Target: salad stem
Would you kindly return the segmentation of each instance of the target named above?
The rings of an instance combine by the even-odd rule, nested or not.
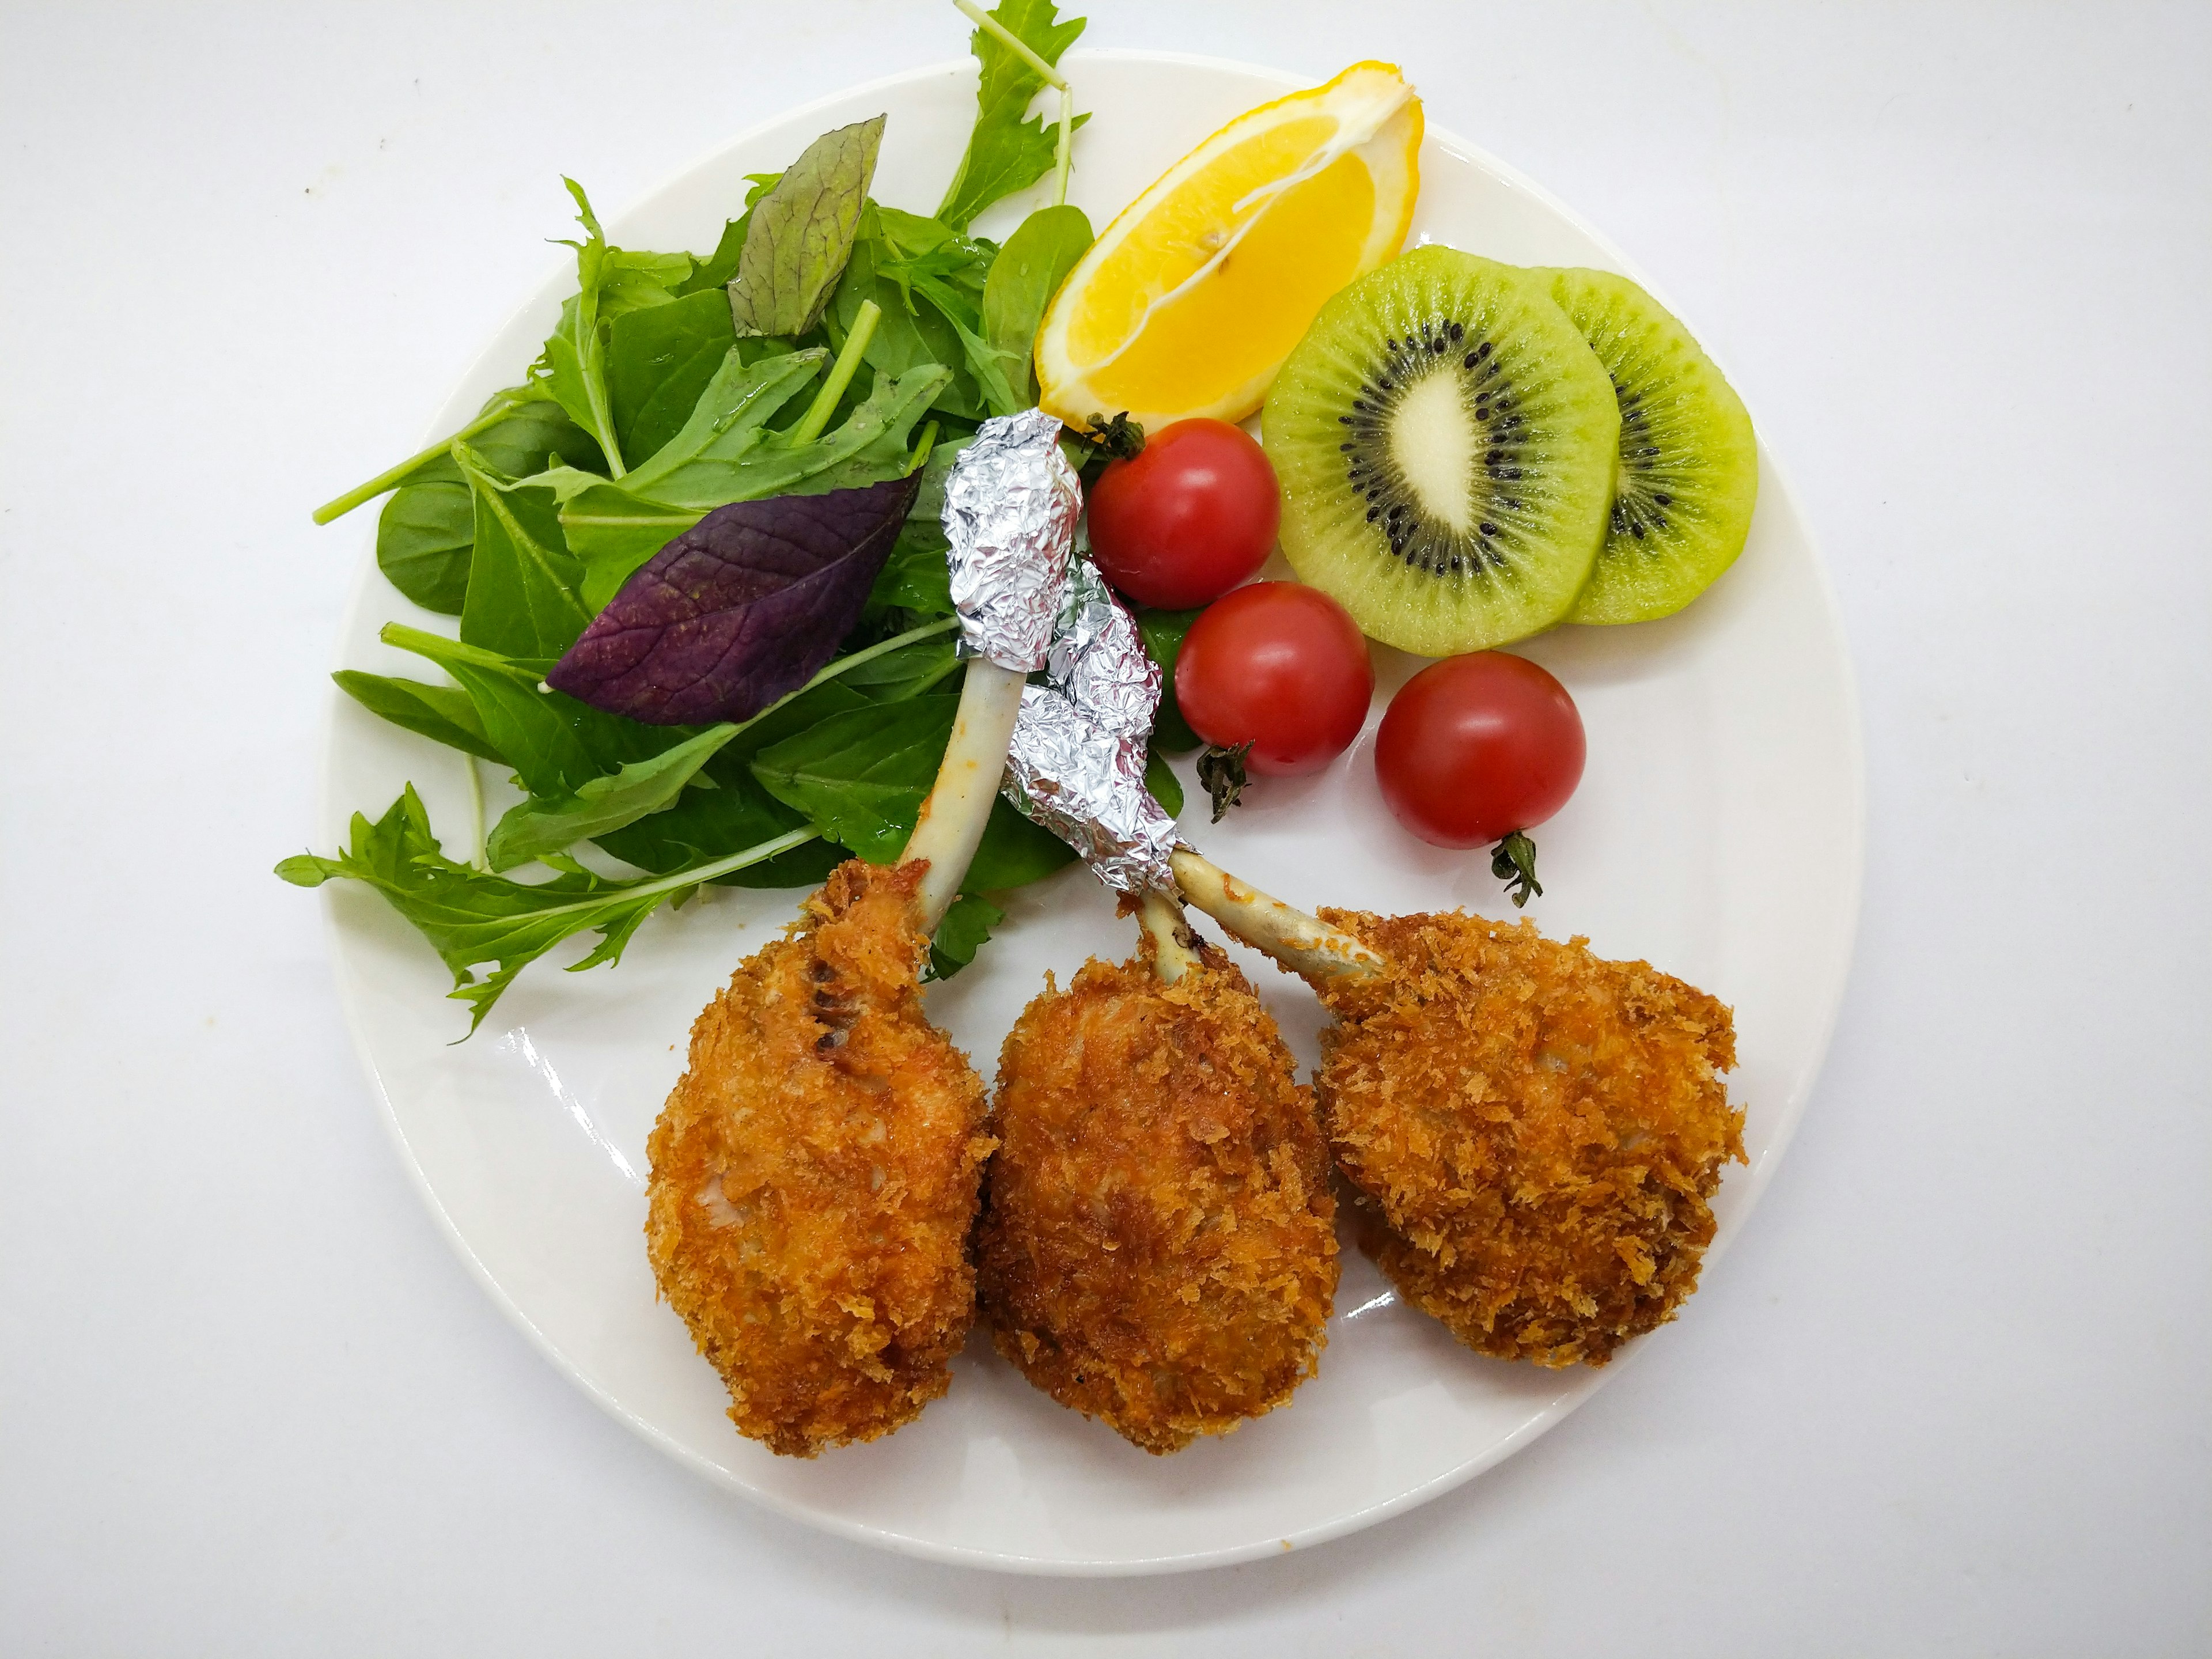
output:
[[[956,6],[987,33],[992,35],[1012,52],[1050,86],[1065,93],[1068,88],[1065,78],[1027,45],[971,0],[953,0]]]
[[[793,431],[790,441],[794,447],[813,441],[821,433],[858,368],[882,313],[880,308],[873,301],[863,301],[849,332],[819,393]]]
[[[1060,116],[1055,158],[1056,173],[1054,205],[1066,205],[1072,161],[1072,138],[1073,127],[1074,103],[1072,89],[1063,83],[1060,94]]]
[[[464,753],[462,757],[466,768],[471,805],[472,830],[469,862],[476,869],[488,871],[485,800],[476,756]]]
[[[453,434],[314,510],[312,518],[316,525],[326,525],[356,507],[397,486],[410,473],[447,452],[453,442],[473,437],[501,421],[524,403],[533,399],[508,393],[501,395],[485,412]]]

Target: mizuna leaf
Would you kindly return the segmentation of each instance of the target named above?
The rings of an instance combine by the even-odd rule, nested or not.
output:
[[[617,961],[637,927],[660,904],[703,883],[767,860],[813,840],[811,829],[797,829],[720,859],[635,882],[611,882],[574,865],[546,884],[524,884],[474,869],[446,858],[411,784],[378,822],[354,815],[349,846],[334,859],[305,854],[282,860],[275,873],[298,886],[314,887],[333,878],[359,879],[374,888],[432,944],[455,977],[454,998],[471,1006],[472,1031],[520,971],[553,946],[580,933],[596,931],[601,940],[570,972]],[[493,971],[480,980],[476,971],[488,964]]]
[[[978,114],[965,152],[935,217],[961,232],[989,204],[1035,182],[1052,168],[1055,157],[1056,123],[1022,119],[1033,97],[1046,83],[1024,61],[980,27],[971,36],[971,48],[979,64]],[[1084,30],[1085,19],[1057,20],[1054,0],[1002,0],[989,15],[1048,63],[1054,64]]]
[[[547,684],[600,709],[659,726],[745,720],[805,683],[829,660],[857,619],[919,489],[919,479],[901,477],[858,489],[733,503],[709,514],[641,566],[547,675]]]
[[[726,290],[738,334],[797,337],[814,326],[849,258],[884,130],[885,118],[880,116],[825,134],[812,143],[751,210],[738,270]]]

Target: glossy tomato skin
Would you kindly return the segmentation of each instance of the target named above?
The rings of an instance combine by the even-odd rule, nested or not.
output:
[[[1489,652],[1443,660],[1415,675],[1395,696],[1378,729],[1375,751],[1378,781],[1386,803],[1404,827],[1427,842],[1447,848],[1473,848],[1543,822],[1564,806],[1580,781],[1587,756],[1584,730],[1572,699],[1555,678],[1531,661],[1504,653]]]
[[[1089,530],[1092,556],[1112,586],[1142,605],[1164,609],[1188,609],[1212,600],[1251,576],[1267,559],[1279,526],[1280,497],[1273,471],[1261,447],[1241,428],[1217,419],[1196,418],[1174,422],[1148,438],[1139,455],[1109,465],[1089,493]]]
[[[1375,683],[1366,641],[1345,609],[1321,591],[1293,582],[1269,581],[1238,587],[1209,607],[1190,628],[1176,661],[1175,686],[1182,711],[1193,729],[1209,744],[1229,747],[1252,741],[1246,768],[1257,775],[1298,775],[1321,769],[1351,744],[1363,726]]]

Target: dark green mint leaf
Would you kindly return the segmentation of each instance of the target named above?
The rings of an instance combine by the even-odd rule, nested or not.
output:
[[[358,702],[383,719],[444,744],[499,764],[509,764],[490,741],[471,698],[459,688],[346,670],[331,675],[337,684]]]
[[[1024,61],[980,27],[971,34],[970,46],[979,64],[978,115],[965,152],[935,217],[962,232],[985,208],[1003,197],[1030,186],[1052,168],[1055,157],[1057,117],[1022,119],[1034,97],[1046,84]],[[1054,0],[1002,0],[989,15],[1052,65],[1084,30],[1085,19],[1057,20]]]
[[[726,289],[738,334],[797,337],[814,327],[849,257],[880,143],[885,119],[880,116],[829,133],[814,142],[752,209],[738,273]]]
[[[1095,240],[1086,216],[1077,207],[1066,204],[1044,208],[1030,214],[1008,239],[991,267],[984,290],[981,313],[985,340],[1005,364],[1006,378],[1024,407],[1035,402],[1036,390],[1032,358],[1036,334],[1048,305],[1067,274]]]

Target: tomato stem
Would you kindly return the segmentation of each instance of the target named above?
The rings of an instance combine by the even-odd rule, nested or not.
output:
[[[1536,876],[1536,848],[1532,839],[1522,830],[1514,830],[1499,841],[1493,851],[1492,867],[1493,876],[1504,882],[1516,908],[1524,908],[1529,896],[1541,895],[1544,890]]]

